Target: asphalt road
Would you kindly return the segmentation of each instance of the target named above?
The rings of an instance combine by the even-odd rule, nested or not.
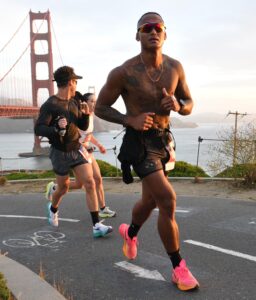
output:
[[[192,272],[197,278],[201,285],[199,290],[185,293],[180,291],[170,282],[171,272],[171,264],[164,250],[157,232],[157,220],[158,212],[154,211],[139,233],[139,240],[138,257],[132,261],[127,261],[121,252],[122,242],[118,233],[118,226],[124,222],[130,223],[131,210],[137,197],[133,195],[106,194],[107,204],[118,213],[116,218],[106,220],[105,224],[110,224],[114,227],[114,231],[111,235],[97,239],[92,238],[92,229],[90,216],[86,208],[83,193],[70,193],[64,199],[60,207],[59,217],[64,218],[57,229],[50,226],[44,218],[46,201],[42,194],[0,195],[0,248],[2,253],[8,252],[8,257],[28,267],[37,274],[42,270],[45,275],[45,279],[52,285],[57,284],[64,290],[66,297],[75,300],[98,299],[193,299],[201,300],[244,299],[256,299],[256,201],[251,201],[198,197],[178,197],[176,215],[180,230],[181,252]]]

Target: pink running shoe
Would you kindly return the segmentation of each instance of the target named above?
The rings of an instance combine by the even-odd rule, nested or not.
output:
[[[197,288],[199,288],[199,284],[198,282],[189,270],[186,265],[186,263],[184,259],[182,259],[179,265],[173,271],[172,275],[172,279],[173,283],[175,283],[180,290],[185,291],[191,290]]]
[[[124,239],[123,250],[124,255],[129,259],[135,259],[137,255],[137,237],[134,237],[132,240],[128,235],[128,231],[129,225],[125,224],[121,224],[119,227],[119,232],[122,238]]]

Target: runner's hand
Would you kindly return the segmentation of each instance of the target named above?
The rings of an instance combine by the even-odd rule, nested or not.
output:
[[[179,103],[173,94],[168,94],[168,93],[164,87],[162,91],[163,92],[163,96],[164,96],[161,101],[161,108],[166,111],[170,112],[171,110],[177,112],[179,111],[181,107]]]
[[[98,148],[100,152],[100,153],[105,154],[106,152],[106,150],[104,146],[100,144],[99,143]]]
[[[64,117],[60,117],[58,121],[58,127],[61,129],[65,129],[67,125],[67,119]]]
[[[143,131],[148,130],[153,126],[153,116],[156,114],[152,112],[146,112],[148,113],[143,113],[137,116],[130,116],[129,115],[127,124],[137,130]]]
[[[81,112],[87,115],[89,114],[89,107],[87,103],[85,102],[81,102],[80,100],[80,108]]]

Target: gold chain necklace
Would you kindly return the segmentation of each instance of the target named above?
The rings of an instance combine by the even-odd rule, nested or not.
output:
[[[152,78],[149,72],[148,71],[148,70],[145,64],[141,54],[140,53],[140,57],[141,61],[145,68],[146,73],[149,79],[154,83],[158,82],[160,79],[162,75],[164,67],[163,69],[163,63],[159,66],[161,66],[161,70],[160,73],[156,79]]]

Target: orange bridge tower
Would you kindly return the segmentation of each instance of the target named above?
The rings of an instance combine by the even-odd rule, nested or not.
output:
[[[44,13],[39,12],[35,13],[31,11],[29,12],[30,18],[30,37],[31,59],[31,67],[32,89],[32,96],[33,106],[38,107],[38,89],[47,89],[50,96],[54,94],[54,87],[52,79],[53,69],[52,44],[51,33],[50,18],[50,14],[49,10]],[[45,64],[48,71],[48,77],[45,79],[38,79],[37,72],[38,64]],[[37,47],[34,46],[39,41],[46,41],[48,48],[47,53],[43,54],[36,53]],[[42,154],[42,149],[40,145],[40,138],[35,135],[33,152],[36,156]],[[42,33],[39,32],[41,28],[37,29],[34,22],[38,20],[42,20],[42,24],[45,20],[47,22],[46,31]]]

